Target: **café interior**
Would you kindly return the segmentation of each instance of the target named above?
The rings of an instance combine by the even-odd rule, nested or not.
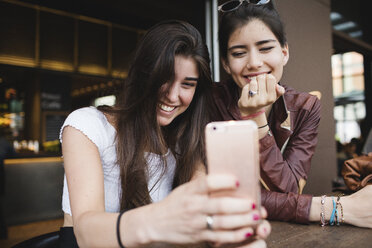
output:
[[[62,222],[61,198],[64,171],[59,136],[60,128],[69,113],[81,107],[114,104],[116,91],[126,77],[133,52],[138,42],[149,27],[162,20],[171,19],[181,19],[189,22],[199,29],[207,43],[212,61],[213,79],[218,82],[224,71],[219,63],[216,36],[218,21],[217,5],[225,1],[209,0],[156,0],[117,1],[85,0],[46,1],[40,0],[0,0],[0,121],[1,137],[9,142],[15,153],[8,157],[1,157],[4,174],[4,193],[1,197],[1,211],[8,234],[0,239],[0,247],[8,247],[41,234],[58,230]],[[291,57],[284,80],[299,90],[318,93],[322,103],[322,116],[319,132],[318,146],[313,161],[311,178],[305,188],[305,193],[318,194],[325,191],[330,192],[335,188],[343,186],[337,172],[337,143],[345,145],[356,139],[362,145],[372,125],[372,41],[371,16],[366,5],[372,5],[368,0],[310,0],[306,1],[288,0],[276,0],[276,5],[287,29]]]

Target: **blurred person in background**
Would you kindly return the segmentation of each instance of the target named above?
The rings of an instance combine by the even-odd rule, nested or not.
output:
[[[4,160],[13,156],[14,156],[15,152],[12,145],[11,144],[7,138],[7,132],[5,128],[0,127],[0,239],[6,239],[7,237],[7,229],[6,222],[4,214],[4,208],[5,184],[5,175]]]

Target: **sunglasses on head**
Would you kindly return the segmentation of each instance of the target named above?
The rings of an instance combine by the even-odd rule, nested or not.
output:
[[[266,4],[270,2],[270,0],[232,0],[218,6],[218,11],[223,12],[228,12],[233,11],[239,8],[243,3],[244,2],[250,3],[256,5],[262,5]]]

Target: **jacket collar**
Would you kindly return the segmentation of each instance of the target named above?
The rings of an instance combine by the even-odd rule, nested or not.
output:
[[[287,107],[288,97],[285,92],[273,105],[272,109],[269,115],[268,120],[271,129],[274,135],[278,147],[282,148],[289,138],[293,132],[293,125],[290,112]],[[285,87],[287,91],[287,89],[284,85],[283,87]]]

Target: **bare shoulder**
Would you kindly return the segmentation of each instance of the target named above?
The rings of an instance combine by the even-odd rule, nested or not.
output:
[[[98,149],[96,145],[81,131],[71,126],[66,126],[63,130],[62,134],[63,138],[62,147],[64,157],[66,160],[66,155],[67,155],[71,152],[75,153],[78,152],[91,151],[98,152]]]

